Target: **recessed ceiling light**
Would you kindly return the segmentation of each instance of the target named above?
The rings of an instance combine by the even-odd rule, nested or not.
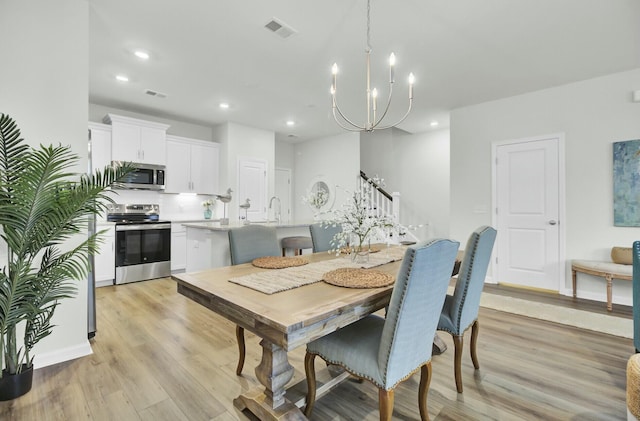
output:
[[[149,55],[148,53],[142,50],[136,50],[134,53],[135,56],[143,60],[148,60],[150,56]]]
[[[440,124],[436,121],[431,121],[430,126],[432,127],[436,127]]]
[[[128,82],[129,80],[129,78],[125,75],[123,75],[119,74],[121,75],[116,75],[116,80],[118,80],[120,82]]]
[[[229,103],[221,103],[220,102],[219,107],[223,109],[228,109],[230,107]]]
[[[295,122],[291,120],[288,120],[286,123],[287,126],[291,126],[290,127],[295,125]]]

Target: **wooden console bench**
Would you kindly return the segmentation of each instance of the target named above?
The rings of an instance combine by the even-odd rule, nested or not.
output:
[[[612,311],[612,280],[616,279],[632,281],[633,265],[620,264],[611,262],[583,260],[572,260],[572,279],[573,297],[576,297],[577,272],[588,274],[605,278],[607,285],[607,310]]]

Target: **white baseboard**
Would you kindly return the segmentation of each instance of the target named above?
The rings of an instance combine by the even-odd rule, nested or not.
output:
[[[87,339],[84,343],[46,353],[37,354],[34,358],[34,368],[36,369],[67,361],[92,354],[92,349],[88,340]]]
[[[113,286],[114,284],[113,280],[103,280],[101,281],[96,281],[95,285],[98,287]]]

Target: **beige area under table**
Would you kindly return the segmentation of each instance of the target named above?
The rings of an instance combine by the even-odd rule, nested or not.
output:
[[[605,278],[607,286],[607,310],[612,312],[612,280],[616,279],[632,281],[633,267],[634,266],[610,262],[585,260],[572,260],[572,278],[573,298],[577,296],[576,292],[577,284],[577,272],[588,274]]]

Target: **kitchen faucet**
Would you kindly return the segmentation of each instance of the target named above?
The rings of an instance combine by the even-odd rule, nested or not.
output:
[[[273,201],[277,199],[277,213],[274,208],[274,217],[279,225],[281,222],[281,203],[280,199],[276,196],[274,196],[270,198],[269,205],[269,209],[272,209]]]

